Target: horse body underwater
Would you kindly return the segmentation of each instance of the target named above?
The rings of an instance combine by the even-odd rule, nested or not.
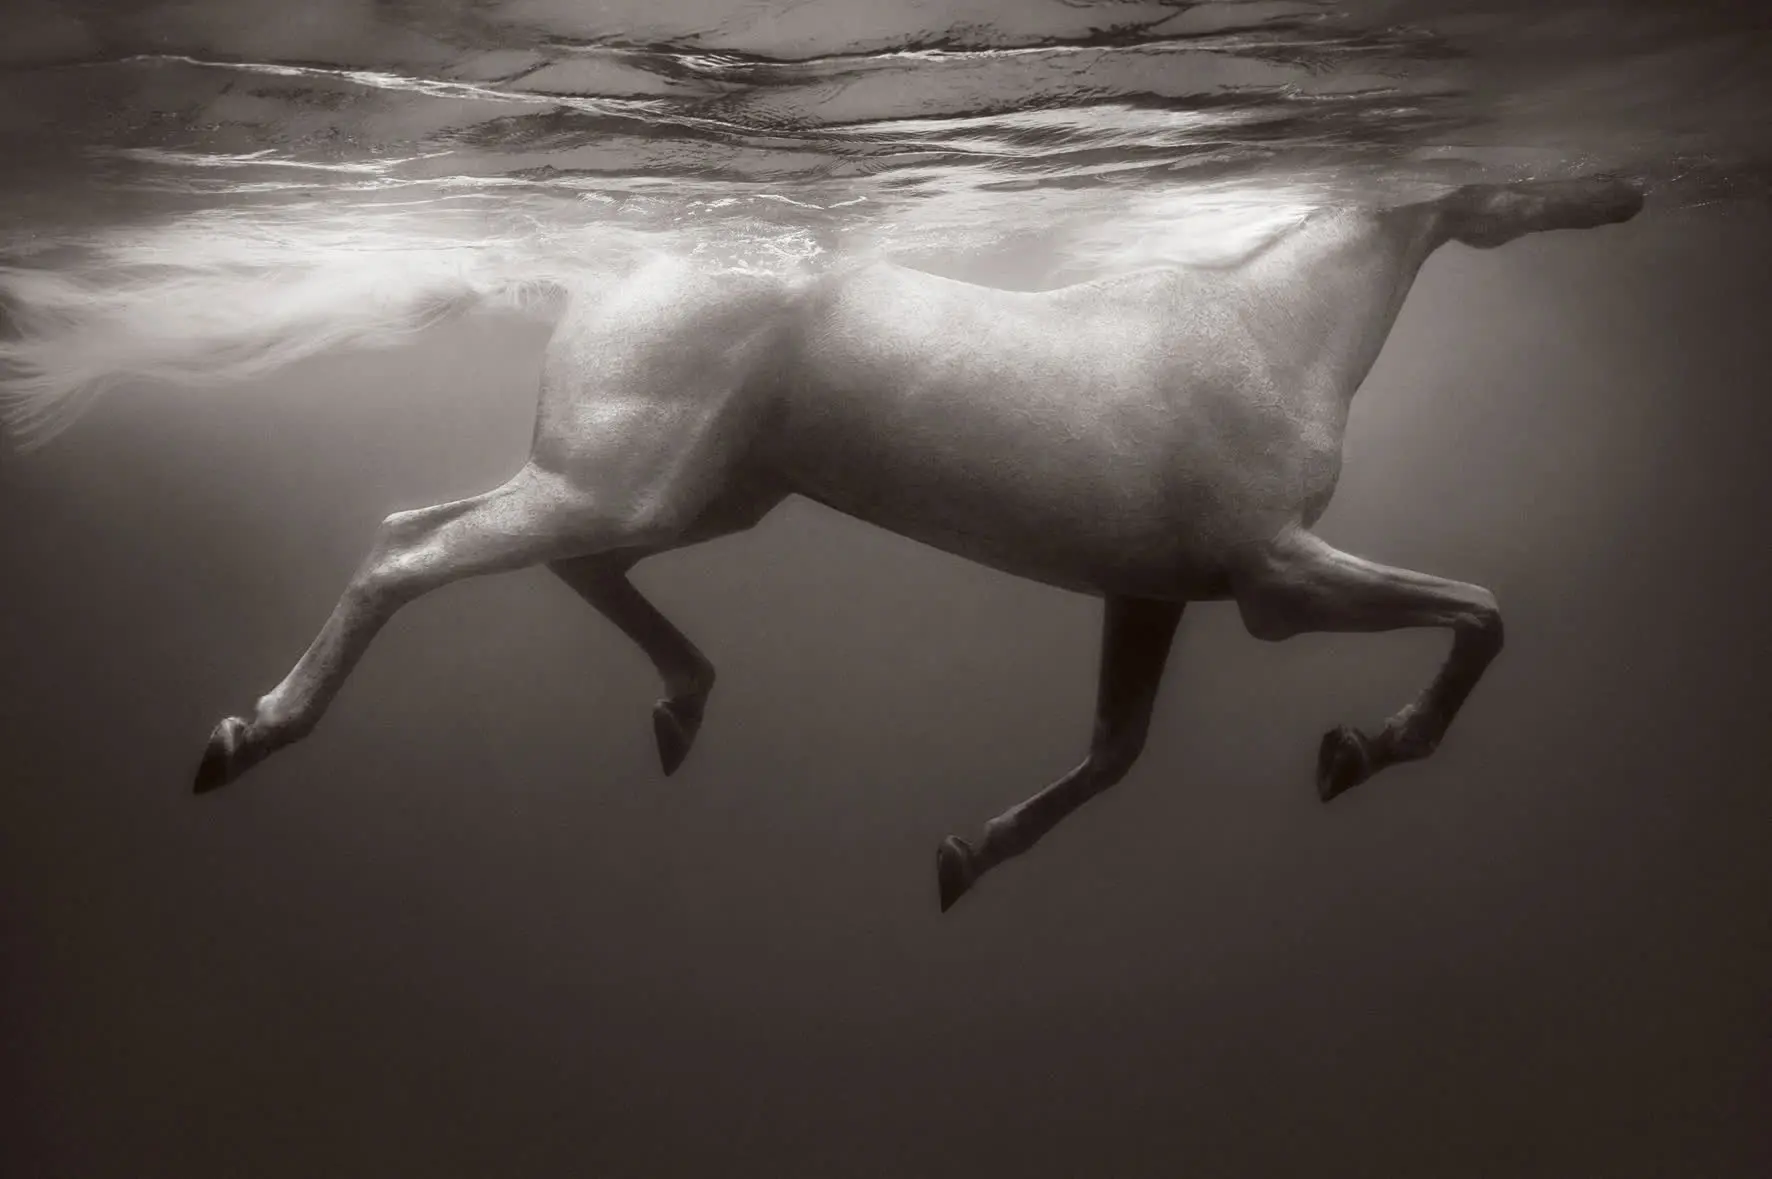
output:
[[[986,824],[976,842],[950,837],[937,849],[939,896],[944,911],[989,868],[1026,850],[1076,807],[1126,776],[1142,749],[1172,639],[1187,601],[1234,599],[1251,634],[1273,640],[1306,631],[1375,631],[1428,626],[1453,630],[1452,650],[1432,683],[1372,736],[1343,725],[1323,737],[1316,779],[1325,802],[1388,765],[1430,754],[1503,641],[1495,598],[1480,587],[1368,562],[1333,549],[1308,531],[1333,495],[1350,400],[1376,358],[1422,262],[1444,242],[1495,247],[1525,232],[1628,221],[1643,205],[1635,186],[1605,179],[1462,188],[1440,199],[1389,210],[1323,210],[1236,268],[1151,270],[1041,293],[1002,292],[885,265],[841,271],[807,284],[708,274],[681,262],[660,263],[566,309],[547,347],[531,459],[507,484],[477,497],[390,516],[310,649],[250,715],[218,724],[196,775],[199,793],[225,785],[273,751],[309,733],[377,631],[404,603],[453,580],[544,563],[645,651],[666,688],[652,715],[665,773],[677,769],[697,732],[715,675],[711,663],[627,578],[645,556],[745,530],[793,493],[992,568],[1105,599],[1096,720],[1089,755],[1068,774]]]

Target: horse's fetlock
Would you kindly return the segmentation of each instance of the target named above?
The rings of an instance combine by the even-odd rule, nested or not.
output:
[[[1389,752],[1393,760],[1400,761],[1422,760],[1429,757],[1436,751],[1439,741],[1439,735],[1417,735],[1405,733],[1397,738],[1391,745]]]
[[[275,748],[310,735],[316,724],[316,720],[299,709],[293,709],[272,693],[259,698],[255,706],[254,718],[251,728],[255,736],[267,741]]]
[[[1029,849],[1033,843],[1017,817],[1004,815],[987,821],[983,829],[983,838],[974,858],[980,868],[988,867],[1002,860],[1019,854]]]
[[[1387,760],[1400,762],[1425,759],[1435,752],[1444,733],[1443,725],[1435,723],[1419,703],[1413,703],[1400,710],[1386,724],[1378,739],[1378,744]]]
[[[712,663],[704,657],[697,657],[694,662],[673,681],[672,689],[677,695],[704,698],[711,694],[717,679],[717,672]]]
[[[1481,590],[1481,595],[1473,602],[1457,625],[1458,631],[1490,652],[1499,651],[1505,640],[1505,628],[1502,614],[1493,594]]]

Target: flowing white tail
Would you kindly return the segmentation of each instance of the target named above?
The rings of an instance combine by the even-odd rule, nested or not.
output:
[[[610,233],[568,241],[542,233],[495,234],[457,217],[395,209],[331,214],[289,208],[281,211],[218,211],[192,216],[170,225],[114,229],[72,245],[41,250],[25,262],[0,267],[0,302],[9,324],[0,339],[0,398],[7,424],[26,442],[40,442],[67,426],[100,395],[130,381],[155,381],[187,386],[225,386],[251,380],[305,357],[340,347],[381,347],[398,344],[448,315],[476,306],[553,317],[563,294],[626,266],[643,244],[637,234]]]

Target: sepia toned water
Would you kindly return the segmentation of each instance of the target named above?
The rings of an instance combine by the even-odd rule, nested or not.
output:
[[[1767,1174],[1772,764],[1765,747],[1772,336],[1772,22],[1751,6],[1716,2],[880,0],[869,3],[522,0],[117,3],[14,0],[0,36],[0,388],[17,411],[0,470],[0,1092],[0,1173],[37,1176],[1101,1176],[1716,1177]],[[1446,644],[1432,632],[1255,642],[1226,606],[1190,609],[1139,768],[945,915],[936,912],[933,852],[1071,767],[1088,744],[1100,603],[994,574],[797,501],[749,533],[647,562],[635,580],[712,657],[722,675],[694,753],[667,782],[651,745],[652,670],[623,637],[542,571],[452,585],[391,623],[315,734],[214,797],[188,788],[210,726],[275,684],[314,635],[386,514],[494,487],[524,460],[553,284],[594,285],[661,251],[722,268],[797,274],[876,255],[992,285],[1036,289],[1149,264],[1229,265],[1321,204],[1407,201],[1463,183],[1598,173],[1639,178],[1649,205],[1632,223],[1434,255],[1354,407],[1340,491],[1319,531],[1360,555],[1489,586],[1506,612],[1509,644],[1432,761],[1394,770],[1324,808],[1310,782],[1318,737],[1338,722],[1372,727],[1426,683]]]
[[[872,5],[663,3],[322,4],[287,13],[270,4],[80,5],[31,0],[11,27],[5,122],[11,156],[5,220],[8,248],[29,251],[123,222],[156,223],[218,206],[248,227],[260,217],[290,233],[349,204],[445,215],[475,209],[491,224],[632,226],[705,246],[757,237],[787,257],[865,243],[894,252],[983,252],[1040,237],[1072,265],[1101,260],[1078,237],[1135,249],[1132,232],[1102,225],[1189,212],[1359,197],[1389,201],[1443,183],[1608,171],[1643,177],[1664,202],[1765,195],[1769,33],[1764,18],[1729,3],[1353,0],[1349,3],[930,0]]]

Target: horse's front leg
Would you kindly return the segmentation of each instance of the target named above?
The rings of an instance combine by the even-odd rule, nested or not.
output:
[[[1024,852],[1079,806],[1124,778],[1143,750],[1155,701],[1174,636],[1184,609],[1184,603],[1130,598],[1108,598],[1105,605],[1094,735],[1087,758],[1069,773],[1030,798],[989,821],[977,846],[955,836],[944,840],[938,852],[939,905],[945,912],[990,868]]]
[[[1392,764],[1431,755],[1504,641],[1502,619],[1493,595],[1482,587],[1370,562],[1335,549],[1307,531],[1296,528],[1273,540],[1239,577],[1234,594],[1248,630],[1258,638],[1277,641],[1304,632],[1376,632],[1415,627],[1445,627],[1455,633],[1451,652],[1434,680],[1415,701],[1394,714],[1375,737],[1343,725],[1324,735],[1319,751],[1316,785],[1325,802]]]

